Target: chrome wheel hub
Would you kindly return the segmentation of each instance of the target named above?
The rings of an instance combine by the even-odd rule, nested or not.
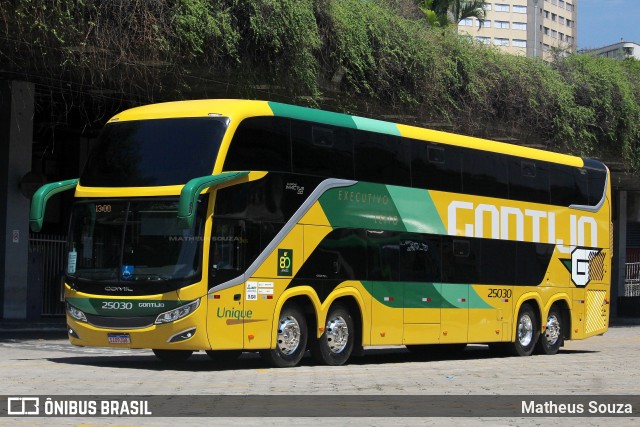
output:
[[[349,333],[348,326],[345,320],[340,316],[336,316],[336,317],[327,321],[325,331],[328,346],[331,352],[335,354],[343,351],[348,343]]]
[[[546,326],[545,333],[546,342],[550,345],[554,346],[560,337],[561,330],[559,321],[556,315],[551,315],[548,319]]]
[[[518,341],[523,347],[527,347],[531,342],[533,338],[533,323],[531,318],[527,315],[523,315],[520,319],[517,328],[517,337]]]
[[[290,355],[296,351],[300,343],[301,336],[301,332],[299,324],[295,318],[290,316],[281,319],[279,324],[278,333],[278,349],[285,355]]]

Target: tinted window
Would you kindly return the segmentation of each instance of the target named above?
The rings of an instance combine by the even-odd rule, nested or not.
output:
[[[604,194],[606,182],[606,172],[598,170],[589,170],[588,173],[589,202],[589,205],[595,206],[599,203],[602,198]]]
[[[555,245],[550,244],[519,242],[516,248],[516,278],[515,283],[519,285],[536,286],[543,282]]]
[[[241,170],[277,171],[291,171],[291,151],[289,133],[289,119],[274,117],[252,117],[242,121],[238,127],[231,143],[224,165],[224,170],[228,171]]]
[[[511,199],[526,201],[537,203],[549,203],[549,173],[548,164],[538,161],[519,159],[521,158],[511,158],[509,162],[509,194]]]
[[[158,186],[183,184],[196,177],[211,175],[222,138],[226,129],[226,119],[210,118],[182,118],[178,119],[165,119],[115,122],[106,125],[99,138],[96,146],[92,151],[80,180],[83,186],[113,187],[136,186]]]
[[[480,278],[480,239],[462,239],[443,236],[443,281],[450,283],[478,283]]]
[[[513,284],[516,275],[515,272],[516,247],[522,243],[513,241],[501,240],[482,239],[481,242],[482,259],[480,283],[489,284]]]
[[[461,179],[461,151],[458,147],[430,144],[416,140],[409,140],[412,150],[412,163],[411,167],[412,177],[412,182],[414,187],[460,193],[462,188]]]
[[[360,132],[356,133],[354,146],[355,152],[355,176],[357,180],[405,186],[411,186],[408,143],[398,137],[370,132]]]
[[[320,125],[293,120],[291,126],[293,161],[293,172],[329,177],[353,179],[353,152],[351,130],[330,126]]]
[[[429,236],[417,234],[405,234],[400,237],[400,281],[430,282],[437,282],[441,280],[441,251],[440,236]]]
[[[366,278],[366,244],[362,231],[347,229],[339,229],[333,231],[325,237],[302,267],[297,277],[313,279],[327,279],[343,281]]]
[[[399,255],[400,251],[398,234],[394,232],[371,230],[367,232],[368,254],[368,266],[369,280],[384,281],[395,281],[399,280],[399,276],[398,272],[399,266]]]
[[[508,198],[508,171],[507,156],[485,151],[475,150],[465,150],[463,156],[463,192],[465,193],[490,197],[503,198]]]
[[[551,166],[550,182],[551,180],[551,204],[563,206],[578,205],[588,205],[588,190],[587,169],[579,169],[572,167],[555,164]]]

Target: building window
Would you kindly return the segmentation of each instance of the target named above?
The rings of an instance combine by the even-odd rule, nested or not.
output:
[[[494,44],[497,46],[509,46],[509,39],[503,38],[494,38]]]
[[[560,0],[559,3],[559,7],[561,8],[565,8],[565,2],[564,0]]]
[[[513,39],[515,40],[512,40],[512,46],[515,47],[526,48],[527,46],[526,40],[517,39]]]
[[[498,12],[509,12],[509,5],[507,4],[500,4],[496,3],[495,6],[495,11]]]
[[[494,27],[496,28],[509,29],[509,22],[507,21],[495,21],[494,23]]]
[[[520,22],[513,22],[512,25],[512,29],[515,30],[526,30],[526,23]]]
[[[565,35],[563,33],[559,33],[559,37],[560,41],[564,41],[564,39]]]
[[[527,6],[515,5],[513,5],[512,10],[513,13],[519,13],[526,14],[527,12]]]
[[[550,15],[550,12],[546,10],[545,9],[544,14],[546,19],[549,19]]]
[[[543,30],[544,35],[549,35],[549,29],[548,27],[544,27]]]
[[[486,11],[490,11],[492,10],[492,6],[491,3],[486,3],[484,6],[484,10]]]
[[[573,28],[575,24],[573,23],[575,22],[569,19],[566,20],[566,25],[571,28]]]
[[[559,38],[558,37],[558,32],[554,30],[552,30],[551,33],[551,37],[555,39]]]
[[[567,10],[571,12],[575,11],[574,10],[574,5],[572,4],[567,2],[566,5],[566,10]]]
[[[566,21],[564,17],[561,16],[560,15],[558,19],[560,24],[565,25],[566,25]]]
[[[554,12],[551,16],[552,21],[556,22],[555,21],[557,20],[557,16]]]
[[[460,26],[473,26],[473,19],[471,18],[466,18],[462,20],[459,23]]]
[[[487,44],[487,45],[491,43],[491,41],[490,37],[476,36],[475,39],[478,42],[483,44]]]
[[[491,28],[492,21],[490,20],[482,20],[484,21],[479,21],[479,27],[482,28]]]

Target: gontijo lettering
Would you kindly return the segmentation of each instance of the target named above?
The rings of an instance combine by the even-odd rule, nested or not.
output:
[[[505,206],[497,206],[489,204],[475,204],[471,202],[459,201],[452,201],[448,207],[448,227],[447,231],[449,235],[457,235],[460,228],[466,237],[489,237],[495,239],[508,240],[510,235],[515,235],[517,241],[524,241],[525,228],[531,230],[533,242],[555,244],[561,253],[570,253],[572,247],[585,246],[586,236],[590,237],[587,247],[597,247],[598,231],[596,220],[588,216],[569,215],[568,223],[556,224],[556,213],[546,211]],[[556,233],[557,228],[569,230],[570,237],[568,246],[563,246],[566,242],[562,239],[556,239]],[[473,222],[459,223],[458,218],[463,211],[473,211]],[[545,233],[541,233],[543,228],[546,228]]]

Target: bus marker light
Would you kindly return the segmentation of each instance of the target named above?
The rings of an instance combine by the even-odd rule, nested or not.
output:
[[[443,335],[445,335],[445,337],[448,333],[448,331],[443,331]]]
[[[222,297],[218,294],[214,294],[213,297],[213,299],[219,299]]]
[[[496,329],[495,332],[496,334],[500,334],[500,330],[498,329]]]
[[[252,340],[256,337],[252,334],[249,334],[248,337],[249,340]]]
[[[390,302],[394,301],[394,297],[384,297],[384,301],[386,302]]]
[[[466,302],[466,298],[460,298],[459,297],[458,302]]]
[[[324,332],[325,331],[325,327],[319,327],[319,331]]]
[[[501,301],[505,303],[510,301],[509,300],[509,299],[506,298]]]
[[[380,336],[383,337],[385,337],[386,333],[384,332],[380,332]]]
[[[425,302],[431,302],[431,298],[427,298],[429,297],[425,298],[422,298],[422,301]]]

